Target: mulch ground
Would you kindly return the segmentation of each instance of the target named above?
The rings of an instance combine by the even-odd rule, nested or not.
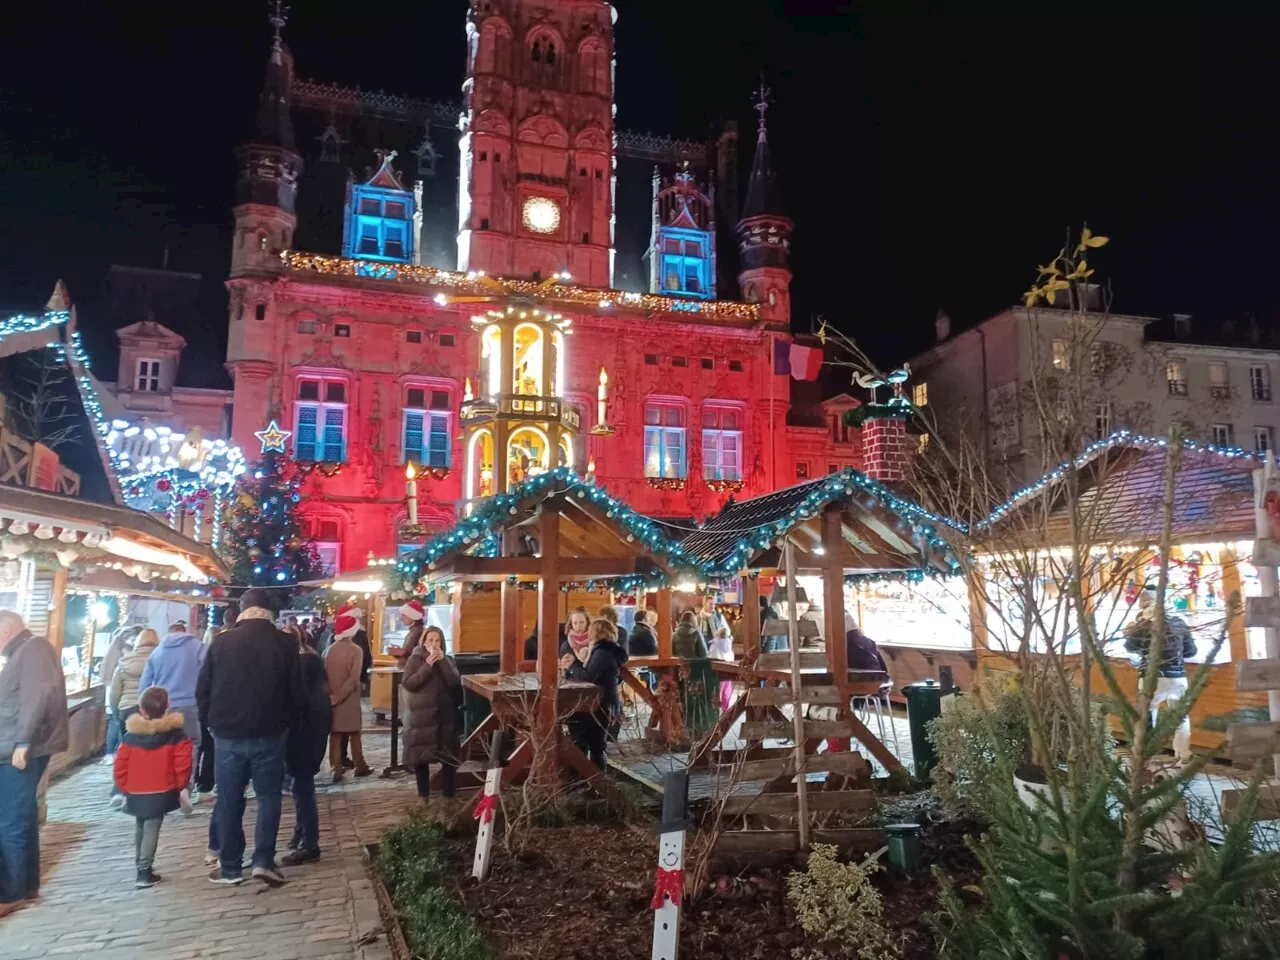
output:
[[[650,960],[653,922],[650,905],[658,839],[652,829],[638,826],[573,826],[530,830],[518,857],[497,849],[491,877],[482,885],[469,878],[471,849],[458,848],[459,897],[508,958],[548,960]],[[801,931],[785,901],[786,877],[792,866],[747,871],[734,876],[713,876],[704,891],[685,902],[681,930],[681,956],[720,960],[771,960],[790,957],[793,949],[818,946]],[[908,876],[889,869],[876,873],[876,883],[883,892],[885,921],[902,940],[904,960],[932,960],[936,955],[933,934],[924,917],[936,908],[936,884],[927,867],[937,862],[962,884],[972,882],[974,863],[963,843],[964,828],[954,823],[925,824],[923,868]]]

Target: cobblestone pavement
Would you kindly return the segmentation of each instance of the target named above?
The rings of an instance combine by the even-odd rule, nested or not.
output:
[[[175,812],[164,819],[155,869],[164,880],[150,890],[134,890],[133,819],[107,807],[111,769],[104,759],[81,767],[49,787],[47,822],[42,829],[42,886],[39,900],[0,921],[0,960],[92,957],[96,960],[188,960],[209,957],[267,958],[284,960],[389,960],[389,952],[363,850],[418,801],[411,778],[402,773],[387,781],[375,776],[330,787],[325,770],[318,777],[322,859],[317,863],[284,870],[290,882],[277,890],[249,880],[235,888],[209,884],[203,863],[212,798],[202,799],[191,818]],[[364,735],[367,760],[378,772],[388,763],[389,738],[385,730]],[[292,801],[285,796],[280,832],[280,856],[293,828]],[[255,803],[250,799],[244,818],[251,853]]]

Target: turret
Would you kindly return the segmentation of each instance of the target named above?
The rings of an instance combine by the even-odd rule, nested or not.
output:
[[[793,223],[785,214],[768,144],[766,121],[769,90],[761,83],[755,108],[759,114],[757,142],[745,199],[737,229],[740,257],[739,282],[744,300],[760,303],[762,316],[772,322],[788,325],[790,318],[790,284],[792,275],[789,265],[790,246]]]

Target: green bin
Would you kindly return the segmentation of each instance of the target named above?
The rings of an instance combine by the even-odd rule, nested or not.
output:
[[[491,704],[487,699],[473,693],[464,687],[462,710],[462,734],[464,738],[477,728],[491,714]],[[454,655],[454,660],[460,674],[490,674],[499,672],[500,659],[497,653],[483,654],[462,653]]]
[[[921,780],[927,780],[937,762],[936,750],[927,732],[926,726],[929,721],[941,715],[942,686],[935,680],[930,679],[907,685],[902,691],[906,701],[911,738],[915,776]]]

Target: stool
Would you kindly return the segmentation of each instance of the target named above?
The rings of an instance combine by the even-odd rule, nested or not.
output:
[[[851,706],[856,716],[861,710],[866,716],[866,722],[869,724],[873,711],[876,719],[878,735],[883,743],[885,740],[885,730],[884,726],[885,712],[888,713],[890,731],[894,754],[898,755],[899,743],[891,707],[888,703],[888,697],[892,687],[892,682],[881,685],[879,694],[875,696],[856,696],[851,699]]]

